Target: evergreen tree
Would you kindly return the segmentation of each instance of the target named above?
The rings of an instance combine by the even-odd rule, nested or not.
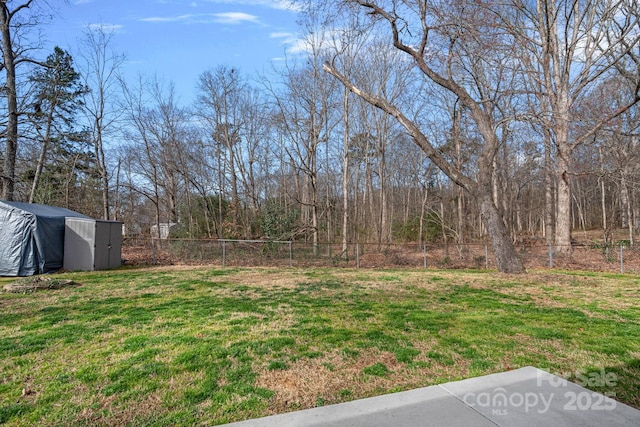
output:
[[[29,197],[30,204],[38,199],[40,181],[44,171],[48,168],[48,159],[50,150],[58,153],[66,151],[69,160],[86,155],[82,151],[83,144],[78,145],[73,143],[82,138],[80,134],[74,130],[76,112],[81,104],[81,98],[87,91],[80,81],[80,74],[74,69],[72,56],[61,48],[56,46],[53,53],[47,57],[44,67],[35,71],[30,80],[34,86],[33,112],[30,117],[41,145],[38,159],[33,176],[32,188]],[[62,162],[57,158],[56,170],[69,162],[74,169],[77,162],[73,161]],[[63,173],[66,177],[73,175],[73,171],[67,170]],[[74,147],[74,150],[62,149],[64,147]],[[71,179],[67,178],[63,181],[69,183]],[[50,193],[48,189],[44,192]],[[68,188],[65,186],[68,195]]]

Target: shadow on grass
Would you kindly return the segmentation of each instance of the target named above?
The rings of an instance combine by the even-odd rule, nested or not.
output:
[[[13,418],[25,415],[34,410],[34,405],[29,403],[17,403],[4,406],[0,406],[0,425],[4,424]]]
[[[578,384],[586,388],[606,395],[616,400],[624,403],[630,406],[640,409],[640,359],[634,358],[621,365],[609,366],[602,368],[592,368],[572,375],[569,380]]]

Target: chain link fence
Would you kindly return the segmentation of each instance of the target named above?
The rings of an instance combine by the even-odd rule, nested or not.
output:
[[[328,244],[324,243],[314,245],[310,243],[281,241],[206,239],[138,239],[126,238],[123,242],[123,259],[127,265],[194,265],[302,267],[311,266],[370,268],[451,268],[496,269],[491,246],[486,244],[400,244],[348,243],[345,248],[341,243]],[[527,269],[554,269],[633,273],[640,273],[640,247],[629,247],[625,242],[612,245],[584,244],[561,248],[536,242],[515,245]]]

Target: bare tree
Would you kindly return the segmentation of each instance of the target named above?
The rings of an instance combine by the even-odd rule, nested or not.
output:
[[[205,133],[217,148],[216,152],[223,156],[225,168],[219,170],[221,176],[228,180],[231,186],[231,234],[237,236],[241,211],[238,180],[240,175],[238,169],[236,152],[239,148],[243,124],[241,119],[242,97],[246,88],[246,83],[237,70],[231,67],[221,66],[212,71],[206,71],[199,76],[199,88],[200,92],[197,103],[197,114],[202,119],[205,129]],[[221,179],[221,195],[225,194]]]
[[[638,161],[639,135],[640,123],[638,115],[638,107],[627,111],[616,118],[594,136],[598,152],[599,167],[594,167],[593,173],[598,175],[598,181],[600,185],[602,227],[605,240],[611,242],[611,232],[616,223],[627,229],[629,243],[633,246],[635,241],[636,217],[634,210],[634,202],[636,198],[634,188],[637,181],[639,168]],[[600,109],[603,102],[621,105],[628,103],[630,93],[633,94],[635,84],[619,77],[602,82],[589,98],[582,106],[584,120],[595,122],[600,119]],[[619,205],[619,218],[608,214],[612,204],[616,204],[616,200]],[[611,186],[618,189],[617,194],[612,193]]]
[[[110,219],[109,176],[105,154],[105,147],[104,140],[112,130],[113,126],[120,116],[120,110],[114,107],[118,93],[118,72],[124,61],[124,56],[111,51],[110,46],[115,33],[107,27],[100,25],[86,28],[80,54],[83,60],[83,75],[84,85],[89,89],[84,98],[83,109],[91,125],[91,139],[93,144],[98,173],[100,177],[102,189],[102,217],[106,220]]]
[[[241,191],[245,205],[244,214],[244,234],[247,238],[251,238],[252,223],[258,218],[261,205],[264,195],[264,187],[260,182],[262,176],[268,175],[270,159],[269,146],[270,139],[269,126],[270,115],[269,106],[262,94],[248,83],[241,94],[241,103],[239,107],[239,135],[241,142],[233,152],[235,158],[234,163],[237,167],[238,175],[241,185]]]
[[[284,147],[288,158],[295,171],[296,200],[301,208],[301,219],[306,230],[305,235],[310,233],[314,251],[317,251],[320,239],[321,195],[321,150],[329,145],[330,138],[338,120],[334,115],[335,108],[333,98],[336,93],[336,82],[322,72],[321,61],[327,53],[327,41],[322,33],[312,32],[306,41],[308,50],[305,65],[289,63],[286,71],[282,73],[282,89],[272,91],[277,107],[279,116],[282,120],[283,136],[286,140]]]
[[[571,252],[571,197],[572,156],[577,147],[591,140],[594,134],[614,118],[630,108],[640,100],[638,92],[625,104],[609,109],[603,105],[600,120],[586,127],[576,112],[577,105],[605,77],[616,70],[617,64],[640,42],[638,6],[636,1],[622,0],[591,0],[585,1],[563,0],[540,0],[535,2],[512,0],[509,7],[495,11],[501,16],[518,47],[526,54],[527,60],[519,61],[524,75],[534,81],[531,87],[539,89],[540,106],[534,114],[549,135],[545,135],[545,140],[550,139],[554,145],[556,154],[556,183],[555,240],[557,254],[567,254]],[[548,112],[544,116],[538,112]]]
[[[185,109],[178,107],[176,100],[173,85],[166,87],[156,80],[149,84],[143,81],[136,87],[124,86],[124,105],[126,115],[131,125],[125,134],[128,140],[127,155],[131,157],[132,179],[127,184],[128,189],[142,195],[154,205],[154,222],[158,225],[163,222],[181,223],[180,203],[187,198],[190,168],[186,157],[190,146],[195,144]]]
[[[491,67],[499,67],[511,53],[505,48],[500,58],[489,53],[503,47],[508,44],[497,44],[500,40],[493,27],[495,20],[474,5],[457,2],[449,6],[420,1],[373,1],[360,0],[348,2],[370,14],[372,19],[386,23],[394,47],[407,55],[421,75],[429,81],[456,95],[469,111],[484,142],[478,161],[478,179],[466,175],[440,153],[426,136],[417,123],[406,115],[395,105],[379,93],[366,92],[351,81],[329,62],[323,67],[357,95],[396,118],[425,153],[448,177],[468,191],[478,202],[484,223],[491,239],[498,269],[503,272],[518,273],[525,271],[516,253],[507,229],[493,200],[492,181],[493,161],[501,141],[496,133],[497,124],[493,115],[493,102],[501,88],[492,88],[480,80],[492,78],[485,72]],[[478,48],[490,55],[484,60],[477,53]],[[469,81],[480,84],[475,88],[468,86]]]

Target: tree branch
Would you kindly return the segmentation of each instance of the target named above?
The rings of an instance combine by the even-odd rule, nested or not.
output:
[[[413,122],[409,119],[396,107],[384,99],[364,91],[359,88],[330,64],[326,62],[323,66],[323,70],[333,76],[352,92],[370,104],[378,108],[396,119],[407,131],[413,140],[434,163],[454,182],[468,191],[472,191],[475,184],[471,179],[462,174],[460,170],[452,166],[430,142],[428,139]]]

